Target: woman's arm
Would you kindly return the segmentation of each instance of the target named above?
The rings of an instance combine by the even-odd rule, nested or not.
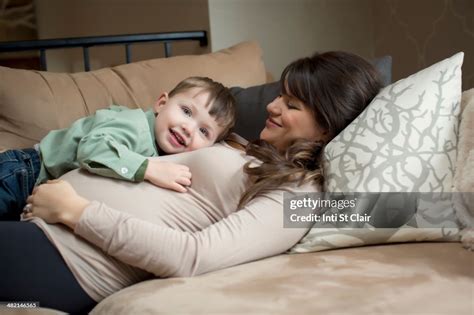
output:
[[[80,218],[84,210],[90,203],[90,201],[78,195],[72,186],[67,181],[55,179],[57,180],[50,180],[45,184],[35,187],[31,195],[27,199],[27,203],[32,205],[31,212],[22,214],[24,218],[29,218],[35,216],[39,217],[48,223],[62,223],[73,229]]]
[[[246,207],[218,222],[198,232],[185,232],[153,224],[110,208],[99,202],[92,202],[83,209],[76,207],[67,215],[59,215],[59,220],[73,229],[75,233],[99,247],[106,253],[126,263],[145,270],[159,277],[184,276],[192,276],[282,253],[295,244],[306,233],[307,229],[299,228],[283,228],[282,191],[274,191],[251,201]]]
[[[254,200],[245,208],[198,232],[185,232],[152,224],[107,207],[104,203],[93,202],[85,209],[78,223],[75,227],[74,232],[99,247],[106,253],[124,262],[152,273],[159,277],[184,276],[192,276],[282,253],[299,241],[306,233],[306,229],[283,228],[283,212],[281,202],[269,196],[263,196]]]

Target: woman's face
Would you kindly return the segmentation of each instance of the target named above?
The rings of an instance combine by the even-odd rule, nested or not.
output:
[[[269,116],[266,122],[265,127],[260,134],[260,139],[266,141],[274,146],[280,151],[285,151],[288,146],[296,139],[304,139],[312,141],[326,140],[327,132],[318,126],[310,109],[306,106],[298,99],[290,95],[283,94],[267,105],[267,109]]]

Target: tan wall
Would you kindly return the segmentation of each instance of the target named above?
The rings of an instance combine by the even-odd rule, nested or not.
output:
[[[5,26],[0,23],[0,42],[5,41],[13,41],[34,40],[38,39],[37,36],[36,30],[23,27],[16,27],[14,28]],[[26,51],[28,52],[17,52],[13,53],[9,52],[3,53],[0,54],[0,65],[13,66],[7,63],[4,64],[5,59],[9,59],[26,58],[30,57],[32,58],[36,58],[38,54],[34,52]]]
[[[33,0],[0,0],[0,41],[34,40],[37,37],[35,25],[34,10]]]
[[[448,57],[459,51],[465,51],[464,63],[462,68],[463,72],[463,89],[474,88],[474,0],[417,0],[413,1],[405,0],[374,0],[375,28],[375,51],[377,55],[389,54],[393,55],[393,79],[397,80],[409,75],[438,61]]]
[[[209,21],[207,0],[66,0],[36,0],[36,5],[38,25],[38,35],[40,39],[51,38],[124,34],[199,30],[205,30],[209,32]],[[48,52],[48,71],[82,71],[83,67],[82,54],[82,49],[74,49]],[[91,65],[92,69],[121,64],[125,63],[125,46],[112,46],[90,48]],[[132,57],[133,61],[155,58],[164,56],[163,44],[141,44],[132,46]],[[198,43],[175,43],[172,49],[173,55],[206,53],[210,51],[210,46],[202,48]]]
[[[20,26],[18,27],[9,27],[1,23],[0,24],[0,41],[7,41],[28,40],[32,40],[37,39],[37,35],[36,30]]]
[[[463,89],[474,87],[474,0],[134,0],[36,0],[37,19],[39,38],[102,35],[147,32],[211,29],[210,40],[213,51],[232,45],[243,40],[256,39],[263,47],[265,63],[274,76],[278,77],[285,65],[296,58],[310,54],[315,51],[340,49],[354,52],[368,58],[389,54],[393,56],[393,80],[400,79],[453,54],[458,51],[465,51],[463,70]],[[120,46],[109,48],[91,48],[92,66],[96,68],[124,63],[124,47]],[[73,54],[76,61],[64,57],[64,52],[49,53],[49,69],[55,71],[82,71],[82,51],[78,49]],[[154,44],[153,48],[136,46],[133,50],[134,61],[163,56],[163,45]],[[203,49],[196,44],[179,44],[173,50],[173,54],[192,54],[210,51],[211,46]]]
[[[300,57],[309,55],[316,51],[339,50],[347,50],[369,58],[374,56],[374,41],[372,0],[209,0],[209,4],[212,46],[213,51],[229,46],[241,41],[255,39],[261,44],[264,52],[264,60],[267,67],[274,77],[278,78],[285,66],[292,61]]]
[[[37,33],[34,15],[34,7],[28,8],[33,2],[33,0],[11,0],[7,2],[4,0],[0,0],[0,42],[4,41],[37,40]],[[36,57],[35,52],[23,52],[19,53],[4,53],[0,54],[0,66],[5,59],[27,57]]]
[[[265,63],[274,76],[278,77],[285,65],[297,57],[308,55],[317,50],[332,50],[339,49],[354,52],[368,58],[385,55],[393,55],[393,79],[398,80],[434,63],[450,56],[459,51],[465,51],[465,59],[463,67],[463,89],[474,87],[474,0],[209,0],[212,49],[217,50],[243,40],[257,39],[263,47]]]

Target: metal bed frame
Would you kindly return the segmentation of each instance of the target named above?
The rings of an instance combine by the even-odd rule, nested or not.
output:
[[[165,57],[171,56],[171,43],[178,41],[199,41],[200,46],[203,47],[208,45],[207,31],[188,31],[185,32],[149,33],[141,34],[119,35],[86,37],[66,38],[23,41],[0,42],[0,53],[5,52],[13,52],[35,50],[40,50],[40,68],[43,72],[47,70],[46,54],[46,50],[51,49],[70,48],[83,47],[84,71],[90,71],[89,48],[93,46],[98,46],[115,45],[120,44],[125,45],[126,57],[126,63],[131,63],[131,45],[136,43],[157,42],[164,42]]]

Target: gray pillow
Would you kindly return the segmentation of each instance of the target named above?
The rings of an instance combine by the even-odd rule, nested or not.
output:
[[[231,92],[235,98],[237,103],[237,118],[235,128],[235,132],[246,139],[251,141],[259,138],[260,131],[264,128],[267,115],[266,106],[278,96],[280,92],[280,83],[279,81],[247,88],[235,87],[231,88]],[[383,86],[388,86],[391,82],[392,56],[384,56],[373,60],[371,62],[381,74]]]
[[[258,139],[260,131],[264,128],[267,116],[266,106],[276,98],[280,93],[280,81],[270,83],[244,89],[239,87],[235,87],[231,88],[231,92],[235,97],[237,105],[237,119],[234,131],[241,136],[250,141]]]
[[[381,76],[383,87],[385,87],[391,84],[392,82],[392,57],[387,55],[373,60],[371,62],[375,67],[377,69]]]

